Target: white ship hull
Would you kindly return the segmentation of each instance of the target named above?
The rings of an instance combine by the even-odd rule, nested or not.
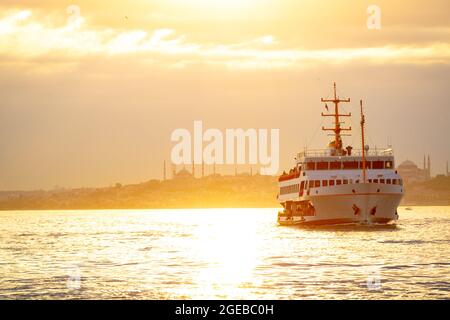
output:
[[[292,214],[286,214],[278,216],[278,223],[282,225],[305,224],[313,225],[342,224],[385,224],[396,221],[398,218],[397,209],[402,198],[403,194],[403,186],[372,183],[360,183],[356,184],[352,184],[328,187],[316,188],[310,190],[310,194],[294,200],[292,204],[299,203],[296,201],[310,201],[314,208],[314,213],[305,215],[301,210],[291,210]]]

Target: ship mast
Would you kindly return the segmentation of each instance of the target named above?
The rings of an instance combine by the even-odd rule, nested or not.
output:
[[[350,102],[350,99],[338,99],[336,91],[336,84],[334,81],[334,99],[327,99],[321,98],[321,102],[330,102],[334,103],[334,113],[326,114],[322,112],[321,116],[325,117],[329,116],[334,117],[334,124],[335,124],[334,128],[328,128],[322,127],[322,131],[333,131],[334,133],[335,140],[329,144],[334,150],[333,155],[343,155],[344,153],[341,134],[342,131],[350,131],[352,127],[346,128],[341,127],[340,117],[350,117],[352,113],[344,114],[339,114],[339,103],[344,102]]]
[[[365,117],[363,111],[363,109],[362,100],[360,100],[361,120],[360,125],[361,123],[361,127],[362,145],[362,167],[363,183],[366,183],[366,164],[365,145],[365,136],[364,131]]]

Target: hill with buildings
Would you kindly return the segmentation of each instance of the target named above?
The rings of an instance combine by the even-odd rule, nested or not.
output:
[[[410,182],[405,185],[405,195],[402,202],[403,205],[450,205],[450,177],[443,175],[439,175],[433,178],[427,180]]]
[[[28,210],[51,209],[116,209],[127,208],[131,209],[146,208],[196,208],[219,207],[276,207],[277,183],[277,177],[256,175],[226,176],[214,175],[201,178],[194,178],[181,172],[177,178],[163,181],[153,180],[139,184],[125,185],[117,184],[111,187],[97,188],[62,189],[47,191],[22,191],[0,192],[0,210]]]
[[[401,204],[408,205],[450,205],[450,178],[448,168],[448,162],[446,168],[446,172],[433,178],[431,175],[431,163],[430,156],[426,157],[424,154],[423,163],[423,167],[421,168],[412,161],[408,160],[401,163],[397,168],[397,170],[404,182],[405,186],[405,195]]]

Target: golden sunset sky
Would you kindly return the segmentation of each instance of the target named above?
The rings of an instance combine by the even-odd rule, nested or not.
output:
[[[0,190],[111,185],[116,182],[129,183],[162,177],[162,161],[170,159],[170,133],[177,128],[192,128],[193,120],[202,120],[206,128],[280,128],[281,170],[290,166],[296,152],[306,144],[311,148],[323,148],[328,139],[320,130],[323,121],[319,114],[324,110],[319,98],[331,95],[332,82],[337,81],[340,96],[353,98],[344,109],[358,115],[358,100],[364,98],[369,144],[380,147],[391,141],[396,151],[397,163],[408,158],[421,166],[424,153],[431,154],[433,174],[442,173],[450,156],[448,138],[450,134],[450,4],[449,0],[412,1],[386,0],[367,1],[357,0],[189,0],[92,0],[66,1],[56,0],[1,1],[0,6]],[[367,29],[368,8],[373,3],[381,8],[381,30]],[[359,147],[359,130],[346,143]],[[355,116],[352,127],[357,128],[359,119]]]

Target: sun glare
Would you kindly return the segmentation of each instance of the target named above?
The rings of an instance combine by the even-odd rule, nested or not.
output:
[[[250,210],[245,208],[245,213],[239,215],[239,223],[235,223],[235,221],[228,218],[231,214],[236,214],[236,210],[230,209],[218,209],[219,215],[210,220],[210,224],[203,224],[199,226],[198,233],[198,237],[199,245],[198,249],[194,254],[200,259],[208,262],[208,267],[201,269],[196,280],[200,284],[202,289],[200,295],[205,298],[218,297],[242,297],[243,292],[248,292],[245,288],[248,283],[252,281],[252,275],[256,266],[259,262],[258,248],[261,242],[260,236],[257,232],[256,227],[252,222],[256,214],[260,213],[258,209]],[[233,234],[229,234],[229,230],[233,230]]]

